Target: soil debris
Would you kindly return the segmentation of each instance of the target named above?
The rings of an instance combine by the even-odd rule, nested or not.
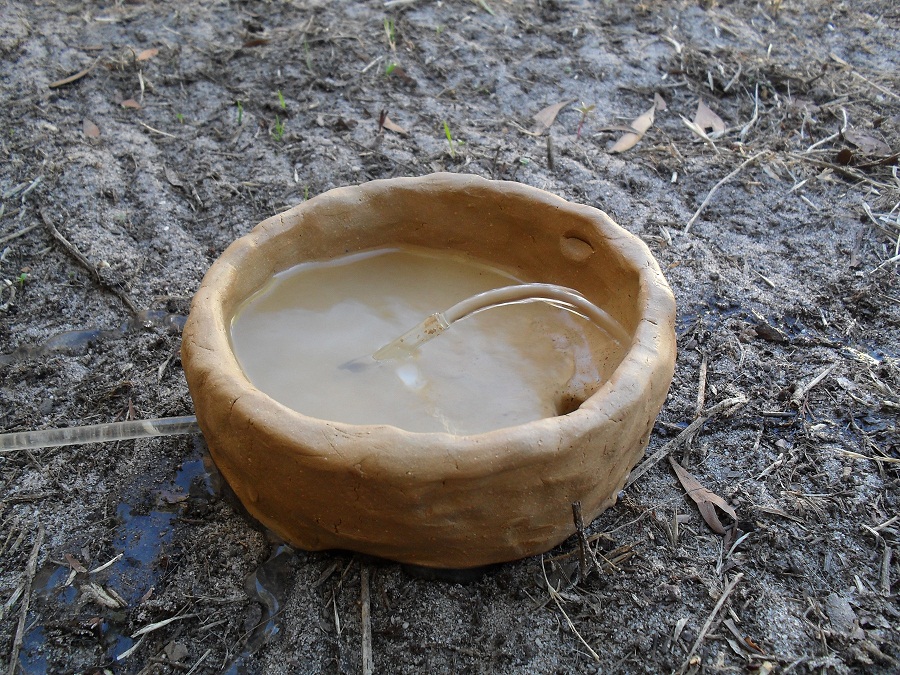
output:
[[[678,305],[678,354],[674,382],[644,458],[611,508],[547,555],[453,576],[337,552],[290,552],[244,516],[196,437],[171,437],[0,454],[0,636],[7,672],[215,673],[233,667],[247,673],[602,672],[894,673],[898,667],[900,411],[900,179],[900,14],[887,0],[834,3],[463,1],[316,2],[158,3],[137,0],[102,4],[7,2],[0,20],[0,430],[14,431],[192,414],[180,362],[178,324],[209,265],[231,242],[271,215],[336,186],[448,170],[525,183],[600,209],[646,242],[672,286]],[[671,455],[742,518],[722,536],[709,531],[662,460]],[[571,498],[560,496],[560,511],[574,517]]]

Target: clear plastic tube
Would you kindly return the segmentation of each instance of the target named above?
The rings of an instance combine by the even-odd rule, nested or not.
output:
[[[380,348],[372,355],[375,360],[385,360],[401,358],[414,352],[416,348],[440,334],[455,322],[481,311],[504,305],[538,301],[546,302],[581,315],[606,332],[611,338],[624,347],[630,340],[629,335],[619,323],[606,312],[592,303],[579,293],[569,288],[552,284],[533,283],[502,287],[477,294],[454,305],[446,311],[432,314],[419,324],[396,339]]]
[[[401,358],[414,352],[419,346],[440,334],[454,323],[483,310],[505,305],[537,301],[546,302],[580,315],[591,321],[622,346],[627,346],[630,336],[614,318],[572,289],[552,284],[522,284],[489,290],[461,301],[443,312],[432,314],[415,327],[381,348],[372,355],[376,361]],[[186,416],[90,425],[86,426],[0,434],[0,453],[29,449],[173,435],[201,433],[195,416]],[[343,366],[352,369],[361,367],[358,359]]]
[[[86,426],[0,434],[0,453],[18,450],[124,440],[148,437],[201,433],[195,416],[186,416],[99,424]]]

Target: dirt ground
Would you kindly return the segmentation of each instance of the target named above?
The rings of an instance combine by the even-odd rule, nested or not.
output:
[[[575,536],[546,556],[504,564],[464,583],[422,577],[395,564],[347,554],[295,552],[270,540],[227,498],[197,436],[0,453],[0,665],[10,673],[305,673],[362,671],[361,576],[368,577],[375,672],[634,673],[883,673],[900,671],[898,411],[900,407],[900,296],[897,254],[900,235],[900,6],[887,0],[833,2],[480,0],[106,3],[5,0],[0,12],[0,430],[15,431],[192,413],[179,358],[180,327],[204,272],[229,243],[267,217],[332,187],[441,170],[519,181],[604,210],[651,246],[677,297],[679,350],[676,376],[647,453],[664,447],[707,488],[730,502],[740,521],[723,536],[710,530],[666,460],[639,477],[586,532],[601,564],[581,576]],[[655,120],[634,148],[609,153],[626,126],[653,107]],[[532,117],[544,108],[568,101],[547,131]],[[699,100],[713,112],[696,118]]]

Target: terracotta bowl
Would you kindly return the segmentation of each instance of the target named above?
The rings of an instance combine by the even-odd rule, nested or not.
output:
[[[214,460],[250,514],[291,544],[307,550],[348,549],[403,562],[438,568],[467,568],[516,559],[549,550],[573,533],[572,503],[579,500],[588,523],[613,503],[631,469],[642,456],[674,373],[674,298],[647,246],[595,208],[578,205],[525,185],[454,174],[437,174],[424,177],[384,180],[330,191],[264,222],[231,245],[211,267],[193,301],[182,347],[183,365],[199,422]],[[633,338],[626,354],[610,379],[569,414],[469,436],[410,432],[386,425],[361,426],[311,418],[282,405],[255,388],[244,375],[230,347],[229,325],[237,307],[276,273],[304,261],[323,260],[399,243],[460,252],[520,273],[521,278],[573,287],[615,317]]]

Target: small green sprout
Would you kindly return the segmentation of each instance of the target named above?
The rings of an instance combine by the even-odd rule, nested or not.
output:
[[[308,185],[304,187],[304,201],[308,201],[310,197],[310,189]]]
[[[594,110],[596,106],[594,104],[588,105],[583,102],[580,106],[575,109],[582,114],[577,130],[576,138],[580,138],[582,132],[583,126],[589,114]]]
[[[397,68],[398,64],[394,61],[390,61],[386,66],[385,71],[385,76],[390,76],[393,71]]]
[[[496,16],[495,12],[490,7],[485,0],[477,0],[478,4],[487,12],[492,16]]]
[[[286,101],[280,89],[276,91],[280,107],[284,110],[286,110],[287,106]]]
[[[278,141],[281,141],[283,138],[285,130],[285,126],[283,122],[277,114],[276,117],[275,124],[272,133],[273,138]]]
[[[388,18],[384,18],[384,29],[389,46],[392,51],[396,51],[396,31],[395,20]]]
[[[184,124],[184,118],[183,114],[179,112],[180,113],[176,113],[176,117],[177,121],[181,124]]]
[[[443,127],[446,139],[447,139],[451,157],[455,158],[455,144],[452,135],[450,127],[447,121],[445,119],[443,122]]]
[[[237,124],[240,125],[242,124],[243,114],[243,106],[241,101],[237,99],[236,103],[237,113]]]
[[[20,289],[24,287],[26,281],[28,280],[29,276],[26,272],[21,272],[18,276],[15,281],[19,285]]]

